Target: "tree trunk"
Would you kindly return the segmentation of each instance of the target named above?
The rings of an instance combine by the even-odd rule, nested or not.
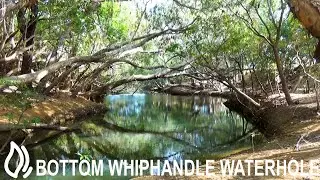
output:
[[[55,78],[53,82],[45,89],[44,94],[49,94],[52,89],[60,83],[65,82],[67,77],[71,73],[81,65],[78,64],[72,67],[67,70],[64,71],[59,77]]]
[[[320,20],[320,13],[319,15],[320,5],[319,0],[289,0],[287,1],[291,9],[291,11],[300,22],[308,31],[311,35],[319,39],[320,37],[320,28],[319,24]],[[320,61],[320,42],[317,43],[316,49],[314,53],[314,57],[317,63],[319,63]]]
[[[29,20],[26,24],[25,13],[26,15],[26,8],[19,10],[18,16],[17,16],[19,27],[20,32],[22,35],[22,40],[26,43],[25,47],[29,50],[23,53],[23,56],[21,70],[21,74],[26,74],[31,73],[32,59],[32,55],[31,53],[34,42],[35,31],[37,23],[37,21],[38,9],[37,4],[33,4],[30,8],[31,12],[33,13],[29,16]]]
[[[5,62],[0,62],[0,77],[4,76],[6,73],[6,69],[5,66],[6,68]]]
[[[318,38],[318,45],[317,43],[316,49],[314,53],[314,58],[316,61],[316,63],[319,63],[320,61],[320,41]]]
[[[258,83],[261,89],[264,93],[266,96],[267,98],[268,96],[268,94],[264,87],[257,74],[255,70],[255,68],[253,68],[253,72]]]
[[[28,52],[24,52],[23,54],[23,58],[21,68],[20,74],[26,74],[31,73],[32,59],[32,55]]]
[[[301,83],[301,81],[302,81],[304,77],[301,75],[300,75],[297,81],[291,90],[291,93],[295,93],[296,92],[298,88]]]
[[[238,61],[235,62],[237,63],[239,70],[239,72],[241,75],[242,90],[245,94],[246,92],[246,87],[245,76],[244,71],[242,58],[240,58],[240,62]]]
[[[278,47],[274,45],[273,48],[273,52],[274,54],[277,67],[277,68],[281,82],[282,87],[282,91],[284,92],[286,100],[288,105],[290,105],[294,104],[290,95],[289,90],[288,88],[286,79],[284,73],[283,68],[280,57]]]
[[[318,112],[320,108],[319,99],[318,86],[318,84],[314,79],[314,87],[316,95],[317,109]]]
[[[270,84],[270,88],[273,95],[274,93],[274,92],[271,80],[270,79],[270,74],[269,71],[267,75],[269,86]]]
[[[251,87],[252,93],[253,95],[255,91],[254,87],[253,74],[252,76],[253,73],[250,69],[250,75]]]
[[[237,94],[241,96],[247,100],[257,108],[260,108],[261,106],[260,104],[246,94],[241,91],[232,84],[228,79],[224,79],[225,83],[226,81],[227,83],[231,89],[233,89]]]
[[[307,95],[308,94],[310,93],[310,83],[308,78],[306,81],[307,85],[306,90]]]
[[[241,74],[242,82],[242,86],[243,92],[246,92],[246,87],[245,76],[243,71],[241,68]]]

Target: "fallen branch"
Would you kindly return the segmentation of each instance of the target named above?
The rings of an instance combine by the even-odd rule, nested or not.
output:
[[[9,124],[5,125],[1,125],[0,128],[0,132],[10,131],[14,130],[18,130],[33,129],[33,130],[37,129],[46,130],[63,131],[71,131],[78,130],[78,128],[74,128],[59,126],[54,125],[40,124],[31,124],[25,125],[17,124]]]

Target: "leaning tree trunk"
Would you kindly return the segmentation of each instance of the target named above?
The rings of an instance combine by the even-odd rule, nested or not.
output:
[[[283,68],[279,54],[279,51],[277,47],[275,46],[273,46],[273,50],[274,54],[277,67],[277,68],[281,82],[282,87],[282,91],[283,91],[285,95],[286,101],[289,104],[287,105],[292,105],[293,103],[292,98],[291,98],[287,84],[287,83],[284,73]]]
[[[317,63],[319,63],[320,61],[320,40],[319,42],[320,36],[320,1],[318,0],[288,0],[288,2],[292,12],[295,16],[300,22],[309,32],[314,37],[318,38],[318,43],[316,47],[316,49],[314,53],[314,57]]]
[[[240,95],[240,96],[246,100],[251,104],[255,107],[254,108],[258,109],[262,106],[259,103],[249,96],[243,92],[241,91],[233,85],[231,81],[226,78],[222,78],[228,85],[230,88],[236,92],[236,94]]]

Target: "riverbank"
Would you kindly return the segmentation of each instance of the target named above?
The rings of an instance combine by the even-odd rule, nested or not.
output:
[[[155,88],[150,91],[156,92],[169,94],[173,95],[188,96],[192,96],[196,95],[203,96],[211,96],[218,97],[229,98],[232,94],[229,90],[223,91],[219,91],[215,89],[209,88],[202,88],[197,86],[193,86],[188,84],[182,84],[184,85],[178,84],[171,84],[173,85],[168,85],[165,87],[159,88]]]
[[[25,102],[21,103],[24,105],[16,105],[8,106],[5,104],[0,104],[0,125],[13,124],[22,124],[27,122],[34,123],[38,123],[52,125],[64,125],[65,123],[74,121],[85,116],[93,115],[105,112],[108,108],[102,103],[95,103],[80,97],[72,98],[66,95],[60,94],[61,95],[50,97],[37,96],[35,97],[28,97],[26,98],[29,104]],[[13,93],[9,95],[0,95],[2,100],[6,100],[9,101],[15,98]],[[23,102],[23,99],[19,100]]]
[[[304,161],[304,165],[306,168],[303,172],[309,172],[307,168],[310,160],[320,160],[320,155],[319,151],[320,147],[320,116],[317,112],[317,105],[314,101],[315,99],[313,94],[308,94],[304,95],[300,94],[293,94],[292,96],[294,100],[298,100],[300,103],[293,106],[271,106],[264,111],[265,117],[271,125],[270,127],[277,127],[277,134],[269,138],[265,139],[265,142],[259,144],[255,144],[250,148],[235,152],[222,158],[209,154],[205,159],[217,161],[212,166],[218,167],[213,171],[216,175],[212,177],[201,176],[181,177],[165,177],[165,179],[249,179],[253,180],[260,179],[304,179],[317,179],[320,177],[311,177],[307,175],[289,176],[290,175],[275,177],[271,176],[265,177],[256,177],[252,176],[248,177],[236,176],[228,177],[221,175],[219,160],[262,160],[266,159],[277,160],[285,160],[288,162],[291,160]],[[283,96],[275,96],[274,94],[270,100],[274,102],[282,101]],[[162,178],[146,176],[148,177],[138,177],[135,179],[160,179]],[[200,172],[205,173],[205,166],[201,166]],[[256,135],[251,138],[260,138]],[[248,173],[245,166],[245,173]],[[267,129],[271,131],[273,129]]]
[[[8,145],[10,141],[20,142],[24,142],[31,137],[34,132],[44,131],[43,135],[36,137],[37,141],[41,141],[50,137],[50,136],[54,137],[56,134],[78,130],[71,127],[76,122],[81,120],[85,117],[103,113],[108,109],[104,103],[95,103],[80,97],[72,98],[66,94],[59,94],[50,97],[41,95],[34,92],[24,92],[22,93],[6,93],[0,94],[0,145],[0,153],[8,151]]]
[[[253,148],[234,154],[223,159],[238,160],[243,160],[247,159],[260,160],[266,159],[279,160],[286,160],[287,162],[291,160],[298,160],[296,161],[304,160],[304,166],[308,168],[309,160],[320,160],[319,147],[320,149],[320,123],[320,117],[316,112],[316,103],[308,103],[304,104],[301,104],[289,107],[287,106],[274,108],[269,110],[269,120],[276,126],[280,127],[282,134],[275,136],[271,139],[268,139],[267,142],[257,145]],[[272,176],[266,177],[241,177],[229,178],[232,179],[316,179],[320,177],[311,177],[307,175],[299,175],[296,177],[285,175],[287,176],[273,177]],[[292,96],[297,99],[304,103],[306,99],[302,98],[297,98],[297,96]],[[310,169],[304,169],[304,172],[308,172]],[[216,176],[221,178],[221,173]]]
[[[228,159],[242,160],[247,159],[262,159],[289,160],[294,159],[298,160],[302,159],[306,161],[306,163],[311,159],[319,159],[318,150],[320,147],[319,140],[320,126],[318,125],[320,120],[316,112],[316,104],[309,101],[314,96],[310,95],[301,95],[293,97],[301,103],[293,106],[271,106],[264,111],[265,117],[273,126],[270,127],[278,127],[281,131],[271,138],[266,140],[266,142],[261,144],[254,144],[254,148],[250,147],[241,149],[241,151],[234,151],[233,153],[222,157]],[[29,119],[26,117],[38,117],[42,123],[61,125],[68,122],[72,122],[73,118],[84,116],[93,109],[96,109],[95,106],[101,106],[105,107],[105,105],[94,103],[81,98],[70,98],[67,96],[56,96],[54,97],[43,97],[33,98],[29,97],[27,98],[33,102],[31,105],[23,114],[24,119]],[[126,130],[126,132],[137,133],[153,133],[153,131],[143,129],[139,128],[135,130],[125,129],[123,128],[118,130]],[[213,154],[206,157],[201,158],[206,159],[220,160],[221,156],[219,157]],[[71,111],[79,112],[82,108],[83,114],[70,115]],[[214,179],[226,179],[226,178],[217,173],[217,177]],[[206,179],[206,177],[190,177],[190,179]],[[235,177],[230,179],[249,179],[246,177]],[[283,97],[274,97],[273,101],[279,100]],[[176,111],[180,111],[185,106],[181,105]],[[170,112],[174,110],[172,107],[166,106]],[[174,177],[173,179],[187,179],[184,177]],[[160,123],[162,119],[162,116],[157,114]],[[16,107],[17,112],[21,112],[21,110]],[[149,180],[152,177],[142,177]],[[259,135],[253,137],[254,139],[259,138]],[[12,122],[7,119],[7,124]],[[60,121],[52,121],[55,118]],[[187,106],[188,112],[190,111],[189,106]],[[250,179],[257,179],[255,176]],[[274,179],[274,177],[269,177],[269,179]],[[16,112],[15,116],[20,115]],[[305,98],[308,96],[308,102]],[[212,120],[208,123],[212,124]],[[279,177],[280,179],[284,179],[283,177]],[[291,177],[286,179],[293,179]],[[206,124],[204,127],[208,127]],[[152,178],[157,179],[157,177]]]

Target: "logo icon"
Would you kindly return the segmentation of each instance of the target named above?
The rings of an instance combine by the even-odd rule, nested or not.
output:
[[[24,172],[23,178],[27,178],[31,173],[33,169],[32,167],[29,167],[30,160],[28,151],[27,150],[24,146],[19,147],[15,142],[11,141],[10,144],[10,151],[8,155],[5,160],[4,167],[6,173],[13,178],[17,178],[20,171]],[[9,168],[9,163],[14,153],[14,151],[17,151],[19,157],[19,161],[18,166],[17,166],[15,171],[13,173]]]

